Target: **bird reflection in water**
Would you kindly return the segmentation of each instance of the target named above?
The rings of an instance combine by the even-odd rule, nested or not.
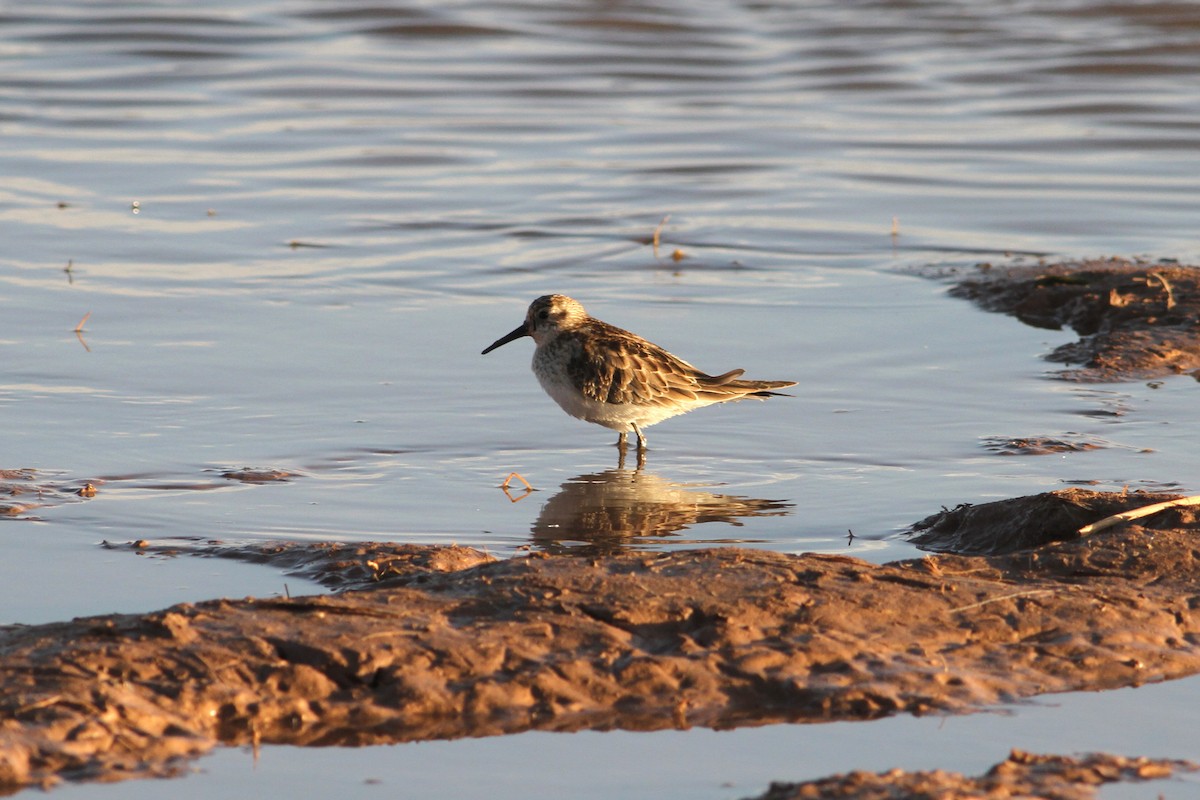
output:
[[[786,516],[794,504],[782,501],[716,494],[670,481],[643,470],[640,464],[638,469],[616,468],[597,473],[581,475],[562,484],[561,490],[546,502],[532,528],[532,545],[549,552],[568,552],[576,554],[600,554],[618,552],[633,545],[662,544],[661,539],[702,523],[721,522],[740,527],[742,517]]]

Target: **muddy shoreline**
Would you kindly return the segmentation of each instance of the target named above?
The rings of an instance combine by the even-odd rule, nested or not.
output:
[[[11,627],[0,633],[0,661],[9,689],[0,700],[0,780],[6,787],[169,774],[218,744],[355,745],[502,734],[530,730],[710,728],[963,711],[1044,693],[1138,685],[1200,673],[1200,556],[1195,509],[1183,508],[1093,535],[987,557],[938,554],[879,566],[844,556],[792,555],[732,548],[659,554],[629,553],[587,558],[541,554],[501,561],[465,548],[278,544],[234,549],[197,545],[197,555],[251,559],[319,579],[343,590],[332,596],[188,603],[150,614],[95,617],[48,625]],[[1144,506],[1151,496],[1066,490],[1055,495],[1093,522],[1104,509]],[[1009,501],[1014,514],[1045,496]]]
[[[1194,772],[1200,767],[1189,762],[1090,754],[1080,757],[1034,754],[1014,750],[1006,760],[995,765],[983,775],[969,776],[944,771],[912,772],[893,770],[882,774],[858,772],[798,784],[774,783],[766,793],[753,800],[834,800],[848,798],[859,800],[893,800],[897,798],[1040,798],[1044,800],[1090,800],[1096,796],[1096,790],[1109,783],[1163,780],[1180,773]]]
[[[1032,326],[1056,330],[1071,328],[1081,339],[1059,347],[1045,355],[1046,360],[1071,366],[1056,373],[1062,379],[1085,382],[1105,382],[1152,379],[1185,373],[1200,380],[1200,268],[1168,260],[1149,262],[1112,258],[1043,264],[979,265],[965,274],[954,274],[950,295],[972,301],[985,310],[1009,314]]]

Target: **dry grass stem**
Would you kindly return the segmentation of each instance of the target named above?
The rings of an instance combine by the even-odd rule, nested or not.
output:
[[[514,471],[507,476],[500,487],[511,502],[515,503],[523,499],[534,491],[532,485],[521,475]],[[524,492],[519,496],[514,498],[509,491],[509,487],[510,483],[514,477],[520,481],[524,486]]]
[[[523,484],[527,490],[531,491],[534,489],[529,482],[520,474],[514,471],[507,476],[501,486],[501,488],[508,488],[511,480],[515,477]]]
[[[1200,505],[1200,495],[1195,495],[1174,500],[1157,503],[1110,516],[1080,528],[1078,532],[1080,536],[1088,535],[1117,525],[1125,522],[1148,516],[1173,507],[1182,507]]]
[[[954,608],[951,612],[960,612],[973,609],[995,602],[1022,597],[1053,593],[1056,590],[1050,589],[1038,589],[1012,593],[996,597],[990,598],[971,604]]]
[[[61,694],[54,694],[29,703],[14,710],[12,715],[18,716],[55,705],[64,699]]]
[[[652,242],[653,254],[655,258],[658,258],[658,253],[662,230],[670,219],[671,215],[667,214],[660,222],[653,231]]]
[[[1172,288],[1167,279],[1164,275],[1158,272],[1149,272],[1147,276],[1157,279],[1161,284],[1167,295],[1166,308],[1169,310],[1175,308],[1176,302],[1173,293]]]

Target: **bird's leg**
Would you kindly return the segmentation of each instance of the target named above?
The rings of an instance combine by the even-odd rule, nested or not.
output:
[[[635,423],[630,423],[631,427],[636,434],[638,450],[639,454],[643,453],[647,448],[646,438]]]

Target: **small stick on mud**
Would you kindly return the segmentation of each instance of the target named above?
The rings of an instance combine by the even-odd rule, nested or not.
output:
[[[1056,590],[1050,589],[1039,589],[1012,593],[996,597],[986,599],[975,603],[950,609],[953,612],[960,612],[977,608],[990,603],[1016,598],[1051,593]]]
[[[1166,308],[1170,311],[1176,304],[1171,285],[1163,274],[1153,271],[1148,273],[1148,277],[1156,278],[1160,282],[1167,295]]]
[[[22,706],[14,710],[12,713],[14,717],[18,717],[29,712],[52,706],[60,702],[64,697],[60,694],[53,694]]]
[[[1173,500],[1157,503],[1110,516],[1080,528],[1077,534],[1084,536],[1112,527],[1125,522],[1148,516],[1173,507],[1180,507],[1200,505],[1200,495],[1194,495]]]

